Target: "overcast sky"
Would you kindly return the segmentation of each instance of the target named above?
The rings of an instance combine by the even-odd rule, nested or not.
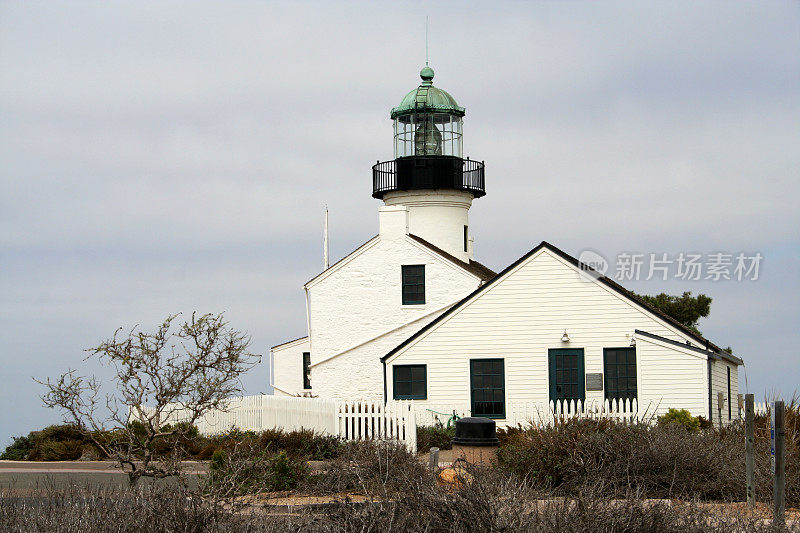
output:
[[[48,2],[0,2],[0,444],[60,418],[40,406],[41,387],[32,381],[76,367],[106,373],[84,360],[83,349],[100,342],[120,326],[152,326],[176,311],[224,312],[235,327],[251,332],[256,351],[266,354],[270,346],[306,334],[302,284],[321,270],[323,207],[329,205],[332,261],[377,233],[377,201],[371,198],[371,164],[393,157],[389,110],[417,85],[425,57],[425,15],[430,16],[430,58],[436,85],[449,91],[467,111],[464,127],[465,155],[486,161],[487,196],[476,201],[470,215],[477,259],[499,271],[544,239],[575,255],[590,247],[612,260],[620,253],[761,253],[764,257],[758,281],[641,281],[625,285],[642,293],[698,291],[713,297],[712,314],[699,325],[705,335],[745,359],[739,388],[761,397],[773,390],[790,396],[800,383],[800,12],[799,2],[623,2],[436,3]],[[248,394],[267,391],[266,363],[244,379]]]

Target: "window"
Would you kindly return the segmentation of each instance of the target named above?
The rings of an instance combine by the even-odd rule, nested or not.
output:
[[[605,398],[610,400],[619,399],[627,399],[632,400],[637,398],[636,348],[605,348],[604,353],[605,383]]]
[[[732,418],[731,395],[731,370],[729,366],[727,366],[727,394],[728,412],[728,416],[729,422]]]
[[[464,253],[468,252],[468,226],[464,224]]]
[[[504,359],[472,359],[470,363],[471,407],[472,416],[495,418],[505,418],[504,364]]]
[[[310,352],[303,352],[303,389],[311,389],[311,381],[310,356]]]
[[[402,265],[402,305],[412,305],[425,304],[425,280],[424,265]]]
[[[393,367],[393,399],[426,399],[426,365],[397,365]]]

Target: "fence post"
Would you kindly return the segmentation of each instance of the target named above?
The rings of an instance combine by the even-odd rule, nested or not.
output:
[[[754,466],[755,462],[754,453],[754,394],[747,394],[745,397],[745,429],[746,461],[746,490],[747,504],[752,507],[755,505],[755,489]]]
[[[430,450],[429,465],[430,469],[435,471],[438,467],[439,461],[439,448],[435,447],[431,447]]]
[[[784,513],[785,509],[785,458],[784,454],[785,448],[785,410],[783,401],[775,401],[773,405],[771,422],[772,422],[771,430],[773,459],[772,463],[773,469],[773,526],[783,527],[785,523]]]
[[[416,415],[413,402],[409,402],[407,411],[406,412],[406,437],[408,441],[408,444],[412,453],[417,453],[417,436]]]

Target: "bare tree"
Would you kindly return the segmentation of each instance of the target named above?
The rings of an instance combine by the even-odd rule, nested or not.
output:
[[[226,410],[228,398],[241,393],[240,376],[258,361],[259,356],[248,351],[251,341],[248,335],[230,328],[222,315],[207,314],[200,316],[192,315],[191,319],[177,326],[173,325],[179,315],[168,316],[154,333],[141,332],[137,325],[125,334],[120,327],[110,339],[91,349],[88,358],[95,357],[114,368],[113,392],[103,393],[99,378],[81,376],[74,370],[69,370],[56,379],[40,382],[48,389],[42,397],[45,406],[62,410],[66,422],[77,425],[103,453],[116,460],[127,473],[132,484],[142,477],[163,478],[180,474],[180,463],[184,454],[179,442],[188,436],[197,421],[211,410]],[[167,456],[156,457],[154,444],[165,440],[169,442],[171,453]]]

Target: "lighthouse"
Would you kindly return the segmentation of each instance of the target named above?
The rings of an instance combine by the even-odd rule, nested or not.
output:
[[[392,109],[390,115],[393,126],[393,160],[376,163],[373,167],[373,197],[383,201],[381,216],[397,210],[406,212],[407,233],[417,235],[460,260],[468,262],[473,258],[473,241],[469,228],[469,210],[474,199],[485,196],[484,163],[463,156],[463,121],[465,111],[448,92],[434,86],[434,70],[426,65],[420,72],[421,82],[418,87],[407,93],[398,106]]]

